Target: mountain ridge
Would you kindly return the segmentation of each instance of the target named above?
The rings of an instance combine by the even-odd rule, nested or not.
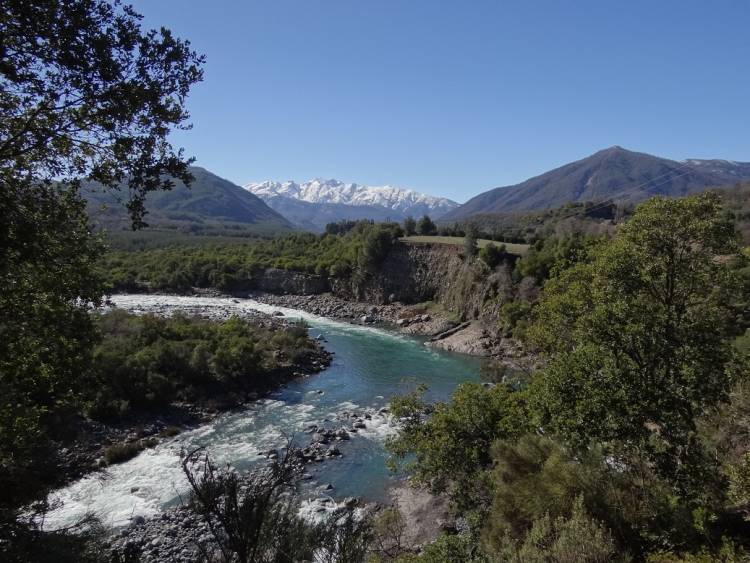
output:
[[[146,197],[146,208],[148,212],[144,221],[152,228],[168,228],[191,232],[203,229],[225,227],[237,230],[257,230],[266,233],[293,230],[293,225],[287,219],[264,203],[262,199],[227,180],[201,167],[191,165],[190,170],[194,177],[189,187],[177,180],[173,189],[150,192]],[[127,230],[130,226],[130,219],[124,206],[118,199],[118,193],[102,189],[96,184],[90,183],[83,186],[82,193],[86,200],[89,214],[97,223],[111,230]]]
[[[461,206],[442,217],[442,221],[462,220],[473,215],[549,209],[574,202],[611,200],[629,202],[636,202],[656,195],[679,197],[714,187],[750,179],[750,163],[715,159],[690,159],[680,162],[626,149],[619,146],[614,146],[599,151],[585,158],[563,165],[514,185],[491,189],[472,198]]]

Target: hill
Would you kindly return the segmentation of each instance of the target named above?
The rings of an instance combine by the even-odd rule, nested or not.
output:
[[[532,211],[559,207],[569,203],[595,201],[635,202],[657,195],[677,197],[704,190],[709,187],[732,184],[750,178],[750,164],[729,161],[692,159],[680,162],[631,151],[616,146],[598,152],[581,160],[560,167],[516,185],[492,189],[471,199],[457,209],[442,217],[443,221],[461,220],[477,214],[504,213],[518,211]]]
[[[244,188],[266,201],[268,205],[282,214],[298,226],[315,231],[322,231],[327,223],[348,220],[371,219],[377,221],[401,221],[408,216],[418,217],[427,214],[435,219],[458,207],[457,203],[447,199],[424,194],[408,189],[389,186],[367,186],[354,183],[346,183],[333,179],[315,179],[304,183],[267,181],[245,184]]]
[[[191,234],[225,235],[268,234],[292,230],[293,226],[286,218],[266,205],[261,199],[244,189],[200,167],[190,167],[195,180],[188,186],[178,181],[171,191],[159,191],[148,194],[146,201],[147,215],[145,220],[151,230],[168,230]],[[110,231],[128,231],[131,224],[122,200],[127,200],[127,194],[105,191],[95,184],[88,184],[81,190],[88,203],[88,211],[96,224]]]

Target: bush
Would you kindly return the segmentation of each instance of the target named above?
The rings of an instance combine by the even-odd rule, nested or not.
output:
[[[425,546],[419,555],[407,554],[401,556],[396,559],[396,563],[490,563],[491,559],[484,555],[470,536],[458,535],[447,535],[443,534],[435,541]]]
[[[158,408],[175,401],[203,402],[218,394],[259,391],[275,383],[268,376],[279,367],[296,365],[317,347],[307,336],[307,328],[301,325],[275,329],[259,327],[239,318],[232,318],[224,323],[179,315],[166,319],[148,315],[138,316],[116,310],[97,316],[96,321],[103,339],[93,350],[92,377],[96,384],[88,402],[88,414],[97,419],[117,418],[131,411]]]
[[[495,440],[519,436],[531,429],[524,393],[505,385],[496,385],[488,390],[475,383],[466,383],[459,386],[448,404],[426,405],[421,398],[421,389],[405,397],[393,399],[391,405],[392,414],[403,421],[402,429],[398,436],[388,441],[387,446],[394,457],[389,462],[393,468],[398,460],[405,460],[417,483],[428,486],[434,493],[449,492],[456,505],[466,509],[477,507],[487,485],[485,470],[491,465],[490,447]],[[423,413],[432,409],[431,415],[423,422]]]
[[[157,443],[157,439],[152,439],[141,440],[110,445],[104,449],[104,459],[108,465],[118,464],[129,460],[136,456],[142,451],[147,448],[154,447]]]
[[[487,264],[487,266],[493,269],[503,261],[507,255],[506,248],[504,244],[498,246],[492,243],[490,243],[479,250],[479,258]]]
[[[160,432],[160,436],[165,438],[169,438],[173,437],[177,435],[181,432],[181,428],[171,425],[166,427]]]
[[[353,509],[342,509],[320,524],[312,524],[299,516],[297,503],[292,495],[298,472],[293,462],[299,454],[290,445],[281,459],[270,466],[242,477],[232,469],[217,469],[208,456],[198,449],[183,456],[182,467],[191,487],[190,505],[206,522],[223,561],[236,561],[240,563],[295,561],[347,562],[359,563],[364,561],[371,536],[370,519],[355,517]],[[210,561],[210,548],[203,546],[203,558]]]
[[[570,517],[560,516],[553,518],[548,514],[535,521],[523,540],[517,542],[508,537],[507,544],[501,551],[501,560],[510,563],[607,563],[617,561],[628,561],[629,557],[618,553],[617,546],[609,533],[602,524],[588,516],[584,507],[582,498],[580,496],[574,501]]]

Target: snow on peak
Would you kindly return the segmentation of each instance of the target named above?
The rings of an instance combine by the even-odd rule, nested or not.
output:
[[[334,179],[317,178],[300,184],[293,181],[279,182],[267,181],[244,184],[244,188],[263,199],[271,199],[280,197],[294,199],[311,203],[328,204],[339,204],[357,206],[380,206],[407,214],[416,209],[420,214],[426,210],[442,214],[457,207],[458,204],[446,198],[431,196],[408,189],[390,186],[366,186],[353,183],[347,183]]]

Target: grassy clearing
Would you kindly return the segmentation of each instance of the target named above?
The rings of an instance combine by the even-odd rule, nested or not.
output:
[[[407,243],[448,244],[453,245],[464,245],[464,237],[434,236],[410,236],[399,239]],[[478,244],[479,248],[492,244],[498,245],[505,244],[508,253],[522,255],[526,253],[529,247],[527,244],[503,243],[486,239],[478,239]]]

